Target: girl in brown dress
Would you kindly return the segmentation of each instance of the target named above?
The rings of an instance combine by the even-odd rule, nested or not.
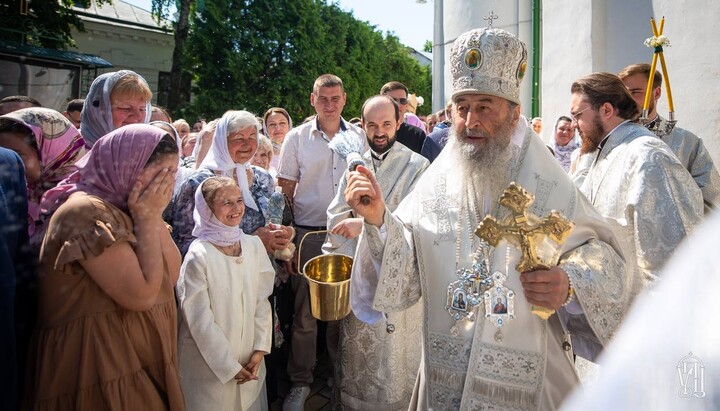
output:
[[[40,253],[38,327],[30,348],[27,390],[25,400],[26,408],[38,410],[181,410],[185,408],[179,381],[177,358],[177,317],[173,288],[179,274],[180,256],[160,215],[171,197],[178,162],[178,150],[175,139],[159,128],[148,125],[135,124],[119,128],[97,141],[90,152],[77,163],[78,170],[44,196],[41,208],[51,215]]]

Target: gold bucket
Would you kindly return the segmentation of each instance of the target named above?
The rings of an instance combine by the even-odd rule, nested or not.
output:
[[[339,254],[324,254],[312,258],[305,263],[301,272],[308,280],[310,298],[311,314],[317,319],[324,321],[335,321],[346,317],[350,311],[350,281],[353,258]],[[326,230],[307,232],[299,243],[298,260],[302,255],[302,244],[308,235],[328,232]]]

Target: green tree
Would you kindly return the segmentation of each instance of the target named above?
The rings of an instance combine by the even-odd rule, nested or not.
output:
[[[196,0],[152,0],[152,13],[158,22],[169,21],[169,15],[174,6],[177,8],[177,17],[172,25],[173,29],[174,43],[173,54],[170,75],[170,92],[168,98],[168,109],[173,113],[177,112],[190,101],[190,77],[183,63],[187,59],[186,50],[186,43],[190,28],[190,12],[195,9]]]
[[[433,51],[433,46],[432,41],[428,40],[426,40],[423,46],[423,51],[427,53],[432,53]]]
[[[179,113],[188,118],[199,116],[210,118],[219,116],[228,109],[245,109],[260,114],[273,105],[286,108],[296,121],[314,113],[309,101],[312,85],[316,77],[324,73],[335,73],[343,79],[348,98],[344,113],[347,118],[358,115],[365,98],[378,93],[384,82],[395,80],[404,82],[411,90],[429,100],[430,92],[429,70],[421,68],[395,36],[383,34],[367,22],[360,21],[334,4],[319,0],[215,0],[196,3],[190,14],[190,27],[184,55],[185,69],[194,76],[193,101]]]
[[[28,44],[57,49],[64,49],[75,44],[70,34],[73,27],[79,31],[84,31],[83,23],[71,7],[75,6],[88,8],[92,0],[41,0],[37,1],[21,0],[0,0],[0,39],[23,44]],[[96,0],[97,4],[111,4],[113,0]]]

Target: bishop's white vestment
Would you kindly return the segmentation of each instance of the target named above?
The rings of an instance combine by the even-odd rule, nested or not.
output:
[[[579,342],[575,352],[593,359],[598,352],[612,337],[629,305],[632,287],[631,279],[625,275],[624,262],[611,229],[575,187],[568,176],[540,140],[534,137],[524,122],[520,120],[510,144],[513,154],[509,167],[511,179],[536,196],[529,211],[544,217],[552,210],[558,210],[575,223],[575,227],[559,250],[559,264],[571,278],[576,292],[576,300],[545,321],[532,314],[515,268],[520,254],[514,247],[499,246],[492,251],[491,270],[507,274],[505,285],[515,292],[514,318],[501,328],[502,338],[496,339],[498,328],[486,320],[483,304],[475,307],[475,322],[463,320],[457,323],[457,336],[450,331],[456,323],[446,310],[449,284],[457,279],[456,267],[471,267],[471,255],[480,240],[473,233],[479,220],[462,202],[464,185],[451,146],[447,147],[423,175],[413,191],[392,214],[387,209],[381,229],[365,224],[352,271],[351,299],[354,313],[362,319],[381,313],[404,310],[422,298],[422,360],[411,409],[460,410],[545,410],[556,409],[579,380],[574,370],[571,351],[564,351],[563,345],[569,348],[567,331]],[[501,221],[510,214],[493,200],[489,212]],[[482,180],[476,184],[482,190]]]
[[[404,311],[388,315],[387,321],[378,321],[373,324],[368,324],[359,320],[351,313],[340,322],[340,334],[335,383],[338,387],[342,410],[407,410],[420,362],[420,327],[422,315],[420,304],[416,304]],[[374,158],[369,150],[363,156],[365,162],[374,172],[381,187],[386,205],[390,210],[394,210],[402,200],[413,188],[429,164],[426,159],[403,145],[396,142],[388,152]],[[344,192],[347,185],[347,172],[342,179],[336,196],[328,209],[328,229],[352,216],[351,209],[345,200]],[[327,241],[323,246],[323,252],[343,254],[354,257],[358,239],[350,239],[329,233]],[[388,323],[392,325],[394,332],[388,333],[386,329]]]

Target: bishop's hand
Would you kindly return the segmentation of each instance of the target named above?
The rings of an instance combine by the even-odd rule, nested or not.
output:
[[[385,211],[385,205],[379,184],[373,173],[366,166],[358,166],[356,170],[348,173],[347,187],[344,192],[346,200],[349,206],[353,208],[355,214],[363,217],[367,223],[379,227],[383,224],[383,220]],[[367,196],[370,200],[366,206],[361,200],[363,196]]]
[[[567,299],[569,294],[569,281],[568,276],[562,268],[556,266],[546,270],[540,270],[522,273],[520,278],[524,291],[525,296],[528,302],[534,305],[556,310],[563,306]]]

